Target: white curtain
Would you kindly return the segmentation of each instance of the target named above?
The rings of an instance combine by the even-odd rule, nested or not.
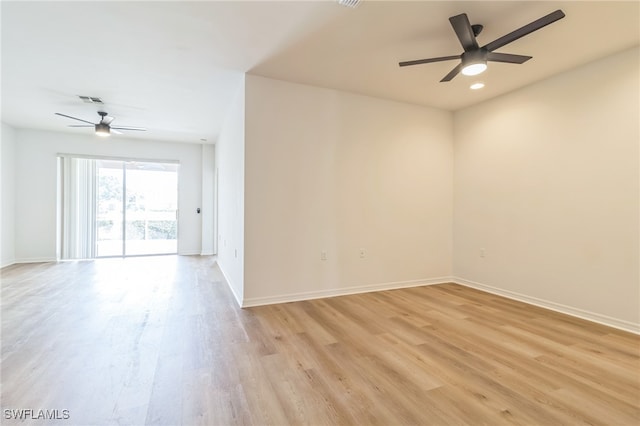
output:
[[[95,257],[96,251],[96,160],[68,157],[63,157],[62,164],[62,230],[61,234],[62,240],[61,259],[86,259]]]

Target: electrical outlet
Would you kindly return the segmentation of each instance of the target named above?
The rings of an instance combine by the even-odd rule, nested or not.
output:
[[[480,248],[479,254],[481,258],[485,258],[486,256],[486,249],[484,248]]]
[[[326,261],[327,259],[327,252],[325,251],[321,251],[320,257],[322,261]]]
[[[360,248],[359,253],[359,257],[364,259],[366,256],[366,252],[364,248]]]

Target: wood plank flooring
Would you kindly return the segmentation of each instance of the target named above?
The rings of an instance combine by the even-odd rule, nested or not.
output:
[[[245,309],[239,309],[212,258],[169,256],[10,266],[2,270],[1,420],[3,424],[262,425],[503,425],[640,425],[640,337],[454,284],[421,287]],[[68,419],[15,419],[22,409],[22,417],[68,413]]]

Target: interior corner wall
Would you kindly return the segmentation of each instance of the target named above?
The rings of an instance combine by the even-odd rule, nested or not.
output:
[[[180,212],[178,226],[179,233],[178,254],[201,254],[201,232],[200,215],[195,212],[201,204],[201,146],[196,144],[130,140],[119,137],[112,137],[108,141],[91,135],[82,135],[25,129],[16,129],[15,172],[15,203],[16,209],[15,232],[16,262],[56,261],[57,221],[57,154],[61,153],[104,157],[158,160],[178,160],[180,164],[178,208]]]
[[[2,123],[0,138],[0,160],[1,164],[0,189],[0,217],[1,227],[0,232],[1,236],[0,249],[0,267],[4,267],[15,263],[15,234],[14,230],[15,224],[15,170],[14,166],[15,158],[15,130],[4,123]]]
[[[240,88],[230,108],[218,140],[216,141],[215,156],[217,187],[217,261],[238,303],[242,305],[244,296],[244,251],[245,247],[244,240],[245,226],[244,222],[245,212],[245,83],[243,79]]]
[[[455,113],[454,274],[463,282],[631,330],[640,331],[639,170],[639,71],[638,49],[634,48],[548,79],[498,98]]]
[[[452,114],[445,111],[254,76],[246,75],[245,158],[245,271],[244,306],[446,281],[450,280],[452,260]]]

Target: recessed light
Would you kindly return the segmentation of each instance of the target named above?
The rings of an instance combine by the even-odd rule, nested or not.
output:
[[[473,83],[470,87],[470,89],[474,90],[478,90],[484,87],[485,85],[484,83],[480,82],[475,82],[477,83]]]

